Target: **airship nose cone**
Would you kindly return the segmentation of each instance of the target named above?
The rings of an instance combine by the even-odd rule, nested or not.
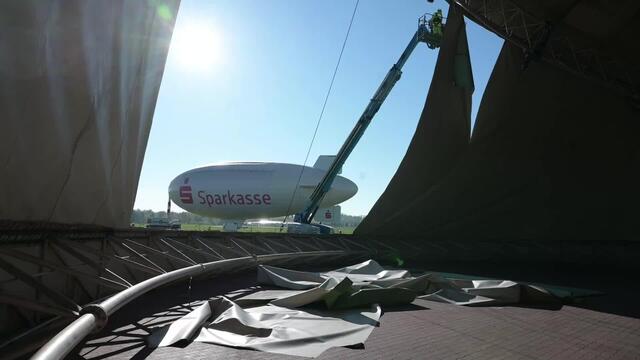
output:
[[[186,181],[183,173],[172,180],[169,185],[168,190],[169,197],[172,202],[183,208],[185,204],[192,204],[192,197],[191,188]]]
[[[346,182],[344,190],[345,195],[347,199],[351,198],[352,197],[357,193],[358,189],[357,185],[352,181],[348,179],[345,178]]]
[[[168,188],[168,192],[171,199],[172,200],[175,202],[174,197],[174,195],[178,193],[179,180],[180,176],[178,176],[171,181]]]

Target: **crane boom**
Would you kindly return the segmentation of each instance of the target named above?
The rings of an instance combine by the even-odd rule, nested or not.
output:
[[[310,196],[307,205],[302,213],[296,215],[295,221],[310,224],[319,207],[321,201],[329,190],[336,176],[362,136],[373,118],[401,76],[402,68],[417,45],[424,41],[431,50],[439,47],[443,32],[442,13],[439,9],[428,21],[425,15],[419,19],[418,29],[397,61],[391,68],[385,77],[349,135],[337,154],[333,162]]]

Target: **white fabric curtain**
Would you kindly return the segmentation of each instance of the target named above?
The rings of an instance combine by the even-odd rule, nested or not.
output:
[[[90,224],[114,227],[126,225],[130,218],[147,141],[178,7],[179,0],[136,1],[32,0],[11,0],[0,2],[0,220],[51,222],[73,224]]]

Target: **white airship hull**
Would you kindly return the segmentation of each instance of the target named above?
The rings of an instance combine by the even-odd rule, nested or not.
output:
[[[277,163],[244,163],[229,163],[206,166],[190,170],[176,177],[169,186],[169,195],[171,200],[182,209],[199,215],[224,219],[250,219],[282,216],[297,213],[303,210],[310,195],[325,173],[325,170],[293,164]],[[351,181],[338,175],[320,207],[329,207],[347,200],[356,194],[357,186]]]

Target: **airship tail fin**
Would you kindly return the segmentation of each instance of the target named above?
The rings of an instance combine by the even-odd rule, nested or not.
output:
[[[331,155],[320,155],[313,166],[313,168],[315,168],[323,170],[328,170],[331,165],[336,157],[337,156]],[[339,175],[341,172],[341,168],[338,172]]]

